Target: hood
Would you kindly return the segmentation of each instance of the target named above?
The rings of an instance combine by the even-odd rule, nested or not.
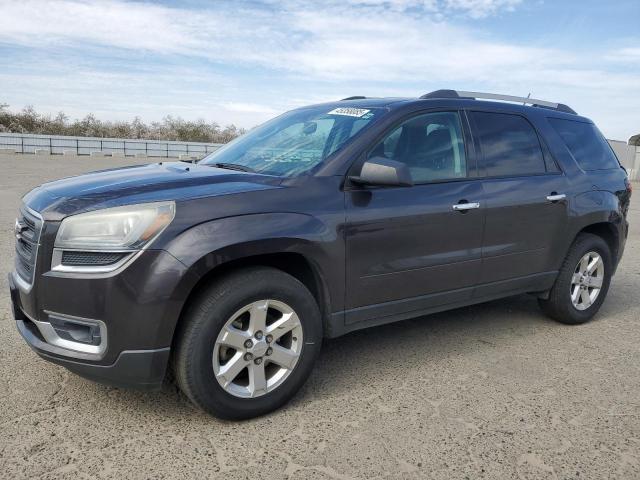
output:
[[[281,179],[274,177],[244,172],[234,171],[209,166],[179,162],[165,162],[100,171],[46,183],[28,193],[23,200],[28,207],[40,213],[47,220],[59,220],[66,216],[91,210],[131,204],[170,200],[176,201],[250,191],[277,188]]]

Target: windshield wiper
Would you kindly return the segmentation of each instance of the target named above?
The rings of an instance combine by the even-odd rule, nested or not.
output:
[[[251,172],[255,173],[255,170],[247,166],[246,166],[239,164],[223,162],[219,162],[212,165],[218,168],[247,172]]]

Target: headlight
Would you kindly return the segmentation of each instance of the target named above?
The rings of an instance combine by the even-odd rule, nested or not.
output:
[[[55,247],[62,249],[108,250],[131,249],[141,249],[159,235],[170,223],[173,219],[175,214],[175,202],[161,202],[110,208],[71,216],[64,219],[58,231],[55,242]]]

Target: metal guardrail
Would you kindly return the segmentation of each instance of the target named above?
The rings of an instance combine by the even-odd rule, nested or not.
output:
[[[61,154],[86,155],[97,154],[119,156],[143,156],[154,157],[175,158],[186,157],[201,158],[219,148],[223,144],[192,142],[166,141],[153,140],[64,136],[9,133],[0,133],[0,150],[27,154],[46,153],[54,155]]]
[[[109,138],[25,134],[15,133],[0,133],[0,152],[6,152],[32,154],[38,153],[84,155],[98,154],[116,156],[142,156],[168,158],[190,158],[199,159],[214,151],[224,144],[209,143]],[[629,173],[631,180],[640,180],[640,147],[628,146],[624,142],[609,140],[618,157]]]

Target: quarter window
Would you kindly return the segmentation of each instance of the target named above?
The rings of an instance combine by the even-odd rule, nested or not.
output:
[[[545,162],[537,134],[529,122],[521,116],[508,114],[483,112],[471,112],[481,148],[485,171],[487,176],[516,176],[546,173]]]
[[[409,167],[414,183],[426,183],[434,181],[463,178],[467,175],[466,161],[461,124],[458,112],[437,112],[417,116],[403,123],[393,131],[370,152],[369,157],[384,157],[404,163]]]
[[[549,122],[560,136],[574,158],[584,171],[619,168],[619,163],[612,150],[603,136],[593,124],[589,123],[553,118],[548,118]]]

